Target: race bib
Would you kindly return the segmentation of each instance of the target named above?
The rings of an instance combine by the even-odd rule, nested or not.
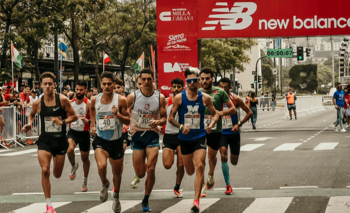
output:
[[[44,117],[45,127],[45,131],[49,133],[57,132],[61,132],[62,131],[62,127],[61,125],[57,125],[52,121],[56,118],[59,118],[57,119],[61,120],[61,116],[56,116],[58,117]]]
[[[232,120],[230,115],[225,115],[227,116],[222,116],[222,128],[225,129],[232,129],[233,127]]]
[[[81,117],[79,117],[77,121],[71,123],[71,129],[78,131],[84,131],[84,128],[85,124],[83,122]]]
[[[184,116],[185,123],[183,124],[186,125],[190,126],[190,129],[200,129],[200,114],[187,114],[187,112]]]
[[[99,129],[100,131],[115,130],[115,115],[113,114],[107,113],[109,114],[100,114],[98,115],[99,119]]]
[[[205,115],[204,120],[204,122],[205,128],[209,126],[211,122],[212,118],[212,116],[210,115]],[[217,124],[215,124],[212,129],[212,130],[216,130],[217,128]]]
[[[138,127],[145,128],[150,128],[149,123],[152,120],[154,120],[155,116],[154,114],[139,114],[138,121]]]

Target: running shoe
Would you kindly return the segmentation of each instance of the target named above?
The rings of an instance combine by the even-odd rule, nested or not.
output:
[[[232,189],[233,188],[229,185],[227,185],[227,188],[225,192],[226,195],[232,195],[233,194]]]
[[[295,117],[295,120],[297,120],[297,117]]]
[[[174,188],[174,193],[176,198],[182,198],[183,196],[181,192],[180,193],[180,188],[179,190],[175,190]]]
[[[120,200],[119,202],[119,198],[115,198],[114,195],[114,194],[115,193],[112,189],[111,196],[113,200],[112,209],[114,213],[120,213],[122,208],[121,205]]]
[[[205,184],[203,184],[201,192],[200,197],[206,197],[207,195],[205,190],[206,190]]]
[[[339,132],[338,128],[335,128],[335,132]]]
[[[72,165],[71,172],[70,177],[69,175],[70,180],[74,180],[76,177],[76,172],[79,167],[79,165],[77,161],[73,167]]]
[[[56,212],[53,208],[52,206],[47,206],[47,210],[46,213],[56,213]]]
[[[34,145],[34,142],[30,140],[27,140],[27,145]]]
[[[148,203],[142,203],[142,211],[145,212],[151,212],[151,208],[150,208]]]
[[[347,131],[343,128],[344,129],[342,129],[339,131],[343,133]]]
[[[25,144],[21,141],[19,141],[17,142],[23,146],[26,146],[26,144]]]
[[[346,125],[346,128],[349,128],[349,125]]]
[[[107,183],[106,184],[102,184],[102,190],[100,192],[100,201],[103,202],[107,201],[108,197],[108,189],[110,185],[109,181],[107,179]]]
[[[132,181],[131,182],[131,188],[133,189],[137,189],[138,187],[138,183],[139,185],[140,179],[139,180],[138,176],[135,175]]]
[[[213,188],[215,184],[215,181],[213,176],[209,175],[208,176],[207,183],[206,184],[206,188],[209,190]]]
[[[193,203],[193,205],[191,209],[192,212],[196,213],[200,212],[199,206],[197,204]]]
[[[253,123],[253,129],[256,129],[255,125]]]
[[[84,178],[82,186],[82,192],[86,192],[88,190],[87,187],[87,179]]]
[[[292,120],[292,117],[290,117],[290,120]]]

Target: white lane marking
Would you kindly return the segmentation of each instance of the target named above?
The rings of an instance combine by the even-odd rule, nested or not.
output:
[[[308,141],[309,140],[305,140],[303,141],[304,143]]]
[[[0,156],[16,156],[30,153],[37,152],[37,149],[30,149],[22,151],[8,153],[4,154],[0,154]]]
[[[12,211],[12,213],[21,213],[38,212],[45,212],[46,207],[46,203],[35,203],[28,206]],[[72,202],[53,202],[52,205],[55,209],[68,204]]]
[[[41,192],[31,192],[27,193],[15,193],[11,194],[14,196],[21,195],[42,195],[45,193]]]
[[[165,192],[172,192],[175,190],[171,189],[156,189],[158,190],[153,190],[151,191]],[[180,189],[180,191],[183,191],[183,189]]]
[[[251,151],[260,147],[266,144],[245,144],[247,145],[243,145],[240,150],[243,151]]]
[[[331,150],[335,148],[339,143],[337,142],[330,142],[326,143],[321,143],[316,146],[313,150]]]
[[[232,188],[232,190],[252,190],[253,188],[246,187],[243,187],[239,188]],[[226,191],[226,188],[214,188],[214,191]]]
[[[316,186],[287,186],[283,187],[280,187],[280,189],[315,189],[319,187]]]
[[[113,201],[108,201],[96,206],[93,206],[95,207],[89,209],[83,212],[90,213],[102,213],[100,212],[107,213],[113,213],[112,208]],[[141,203],[141,200],[120,200],[121,205],[122,209],[121,213],[122,212],[124,212],[133,207]]]
[[[245,210],[243,213],[272,213],[270,212],[277,213],[284,213],[287,209],[293,199],[293,197],[277,197],[275,198],[256,198],[254,202],[247,208]]]
[[[281,145],[274,149],[273,151],[292,151],[296,148],[302,144],[303,143],[285,143]]]
[[[185,199],[168,208],[161,212],[164,213],[180,213],[189,212],[189,207],[190,209],[193,203],[193,199]],[[217,198],[207,198],[205,199],[201,199],[200,204],[200,208],[201,212],[203,211],[221,199]]]
[[[98,194],[101,192],[99,191],[89,191],[85,192],[76,192],[73,194]],[[108,191],[108,193],[111,193],[111,191]]]
[[[345,212],[349,212],[349,210],[350,196],[338,196],[334,197],[330,197],[325,213],[336,213]]]
[[[314,138],[316,136],[312,136],[309,138]]]
[[[265,141],[271,139],[277,139],[273,137],[260,137],[258,138],[251,138],[249,139],[254,139],[254,141]]]
[[[2,149],[1,151],[0,149],[0,153],[3,152],[11,151],[15,151],[15,149]]]

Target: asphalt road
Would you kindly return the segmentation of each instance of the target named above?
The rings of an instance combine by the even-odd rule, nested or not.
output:
[[[243,127],[240,159],[237,166],[230,165],[231,184],[234,188],[234,194],[229,196],[224,195],[225,182],[222,175],[220,157],[215,171],[216,184],[213,190],[207,191],[207,198],[201,200],[201,211],[206,212],[243,212],[247,213],[258,212],[313,212],[350,212],[350,192],[346,187],[350,186],[349,133],[335,132],[331,126],[336,118],[335,110],[329,108],[322,111],[298,116],[298,120],[282,120],[284,113],[281,109],[274,112],[259,112],[256,132],[247,124]],[[9,151],[0,150],[0,212],[44,212],[45,208],[41,185],[41,172],[36,156],[36,146],[28,146],[23,148],[13,148]],[[101,188],[101,183],[98,176],[96,163],[93,155],[90,155],[91,164],[88,187],[88,193],[81,193],[80,189],[82,181],[82,163],[77,154],[80,165],[75,181],[69,180],[70,166],[67,158],[62,176],[59,180],[51,176],[52,192],[52,199],[60,207],[56,208],[56,212],[111,212],[111,202],[101,204],[98,200],[98,192]],[[162,162],[162,154],[160,152],[156,169],[156,183],[149,202],[153,212],[189,212],[192,202],[194,176],[185,175],[182,185],[184,199],[174,199],[172,190],[175,184],[176,165],[169,170],[164,169]],[[124,169],[121,192],[123,211],[128,212],[140,212],[141,207],[140,203],[143,197],[145,178],[141,180],[138,189],[130,189],[130,182],[134,175],[131,156],[129,149],[124,159]],[[112,179],[110,166],[108,168],[108,179]]]

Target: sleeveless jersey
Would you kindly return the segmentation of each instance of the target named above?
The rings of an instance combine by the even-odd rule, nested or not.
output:
[[[154,131],[158,133],[159,131],[158,127],[152,128],[149,125],[149,121],[158,119],[159,117],[160,99],[160,93],[158,90],[154,90],[153,94],[149,96],[146,96],[142,94],[141,90],[136,90],[135,93],[134,105],[132,109],[131,117],[130,122],[130,134],[133,135],[137,132],[140,131]]]
[[[179,122],[180,124],[189,125],[190,127],[190,132],[186,135],[182,134],[181,130],[180,132],[179,130],[179,138],[180,140],[189,141],[203,137],[206,135],[206,131],[204,127],[204,119],[205,107],[203,104],[203,96],[201,91],[198,91],[198,96],[197,100],[193,101],[188,100],[188,99],[186,95],[186,91],[182,91],[182,100],[181,105],[180,105],[178,110],[179,118]]]
[[[56,118],[60,119],[58,120],[63,120],[67,118],[67,114],[65,110],[62,108],[60,100],[60,95],[56,93],[55,95],[54,93],[55,99],[55,106],[49,107],[46,106],[44,102],[44,96],[41,97],[41,109],[40,113],[41,129],[41,136],[50,136],[55,138],[59,138],[66,137],[66,125],[57,125],[52,121]]]
[[[118,108],[118,101],[119,95],[115,93],[113,94],[113,98],[111,103],[107,104],[103,104],[102,105],[101,100],[103,93],[101,93],[97,95],[95,104],[96,112],[96,125],[97,135],[102,138],[106,140],[110,140],[110,141],[119,139],[122,135],[122,124],[120,123],[118,118],[111,112],[112,110],[113,105]]]
[[[240,109],[236,104],[234,101],[233,94],[231,93],[229,97],[232,102],[236,108],[236,113],[233,115],[222,116],[222,125],[223,129],[222,133],[223,135],[238,134],[241,132],[239,131],[231,131],[234,125],[238,124],[238,122],[240,119]],[[223,110],[227,110],[228,108],[224,103]]]
[[[169,116],[173,106],[172,98],[174,98],[170,96],[168,101],[167,114],[167,120],[165,128],[165,133],[168,134],[177,134],[179,133],[179,129],[171,124],[168,119],[169,119]],[[178,113],[176,113],[175,119],[176,121],[180,120],[178,118]]]
[[[71,101],[72,102],[72,106],[78,117],[78,120],[70,124],[70,128],[76,131],[89,131],[90,127],[90,124],[84,124],[81,118],[85,117],[86,119],[90,119],[90,115],[88,114],[86,109],[87,103],[89,99],[85,97],[84,96],[84,101],[80,104],[78,105],[76,102],[76,98]]]

